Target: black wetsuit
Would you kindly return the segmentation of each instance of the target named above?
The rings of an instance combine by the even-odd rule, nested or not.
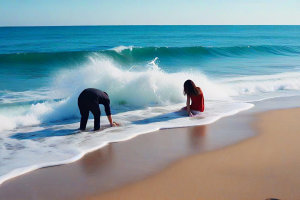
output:
[[[89,115],[89,111],[91,111],[94,116],[94,130],[99,130],[100,128],[100,118],[101,112],[99,108],[99,104],[103,104],[105,108],[105,111],[107,116],[111,115],[110,104],[110,100],[108,96],[102,91],[97,89],[91,88],[89,88],[82,91],[78,98],[78,106],[80,111],[81,117],[80,128],[81,130],[85,130]]]

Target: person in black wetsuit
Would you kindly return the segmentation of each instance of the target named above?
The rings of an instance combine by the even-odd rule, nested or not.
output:
[[[94,116],[94,130],[99,130],[100,128],[100,118],[101,112],[99,108],[99,104],[103,104],[104,105],[106,114],[108,119],[111,126],[116,126],[120,125],[114,122],[113,122],[111,114],[110,105],[110,100],[108,94],[100,90],[93,88],[89,88],[82,91],[78,98],[78,106],[80,111],[81,117],[80,126],[80,130],[85,130],[89,115],[89,111],[91,111]]]

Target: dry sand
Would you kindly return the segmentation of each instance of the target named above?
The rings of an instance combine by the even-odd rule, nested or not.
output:
[[[158,174],[147,179],[100,196],[95,196],[89,199],[131,199],[204,199],[208,200],[221,199],[235,200],[233,199],[254,200],[272,198],[285,199],[287,200],[300,199],[300,147],[299,143],[300,139],[300,108],[295,109],[269,111],[257,117],[257,127],[260,133],[259,135],[232,146],[219,150],[194,156],[180,161]]]

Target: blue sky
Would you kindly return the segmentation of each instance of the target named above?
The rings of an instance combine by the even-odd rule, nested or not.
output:
[[[166,25],[179,25],[177,24],[188,25],[192,24],[199,25],[210,25],[243,24],[247,25],[256,24],[296,24],[300,25],[300,0],[201,0],[106,0],[9,0],[0,0],[0,26],[42,26],[65,25]]]

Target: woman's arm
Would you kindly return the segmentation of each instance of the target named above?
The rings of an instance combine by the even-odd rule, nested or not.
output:
[[[190,99],[191,99],[189,95],[187,95],[187,99],[186,103],[188,116],[191,116],[190,107]]]

